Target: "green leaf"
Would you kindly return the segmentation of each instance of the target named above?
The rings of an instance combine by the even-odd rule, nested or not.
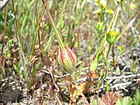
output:
[[[140,93],[138,89],[137,88],[136,93],[134,97],[134,105],[140,105]]]
[[[98,101],[97,103],[97,99],[95,99],[91,100],[91,103],[89,104],[93,105],[97,105]]]
[[[52,46],[52,44],[54,40],[54,35],[56,34],[52,33],[52,36],[51,34],[48,41],[46,41],[44,51],[43,49],[44,53],[45,53],[49,51]]]
[[[90,70],[92,71],[96,70],[97,66],[98,66],[98,62],[99,56],[96,56],[96,57],[93,62],[92,62],[90,66]]]
[[[124,97],[123,99],[119,99],[116,103],[116,105],[132,105],[133,103],[133,101],[131,97]]]
[[[0,14],[0,33],[4,28],[4,20],[2,16]]]

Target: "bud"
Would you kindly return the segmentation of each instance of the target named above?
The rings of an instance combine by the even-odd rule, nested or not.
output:
[[[76,56],[69,47],[65,47],[65,49],[60,48],[58,52],[58,54],[57,58],[58,62],[60,65],[61,66],[69,73],[72,74],[74,69],[75,69],[76,61]]]
[[[103,8],[106,8],[107,4],[107,1],[103,0],[100,0],[100,3]]]
[[[102,31],[104,28],[104,23],[102,22],[97,22],[95,26],[95,29],[98,31]]]
[[[114,31],[110,31],[108,32],[107,33],[107,42],[110,44],[114,44],[116,41],[118,36],[118,32]]]

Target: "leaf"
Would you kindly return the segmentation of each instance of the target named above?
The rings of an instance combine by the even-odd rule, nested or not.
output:
[[[83,93],[87,92],[90,87],[95,84],[96,81],[85,81],[80,83],[79,82],[78,86],[83,92]],[[97,71],[93,71],[90,75],[90,78],[93,79],[98,77],[97,73],[95,72]]]
[[[90,78],[97,78],[98,76],[96,71],[93,71],[90,76]]]
[[[90,105],[97,105],[97,101],[98,100],[95,99],[91,100]]]
[[[0,31],[1,33],[4,28],[4,20],[2,16],[0,14]]]
[[[91,72],[92,71],[96,70],[97,66],[98,66],[98,62],[99,56],[96,56],[94,60],[91,64],[90,67]]]
[[[111,92],[107,93],[99,100],[98,105],[114,105],[118,99],[122,98],[121,97],[116,95],[114,92]],[[127,105],[127,104],[126,103],[126,105]]]
[[[133,101],[131,97],[124,97],[124,98],[117,101],[116,104],[117,105],[132,105],[133,103]]]
[[[138,89],[137,88],[136,93],[134,97],[134,105],[140,105],[140,93]]]
[[[87,90],[88,92],[88,90],[91,86],[92,84],[93,86],[93,83],[89,81],[85,81],[87,82],[83,82],[78,85],[78,86],[81,90],[82,91],[85,93]]]
[[[48,40],[49,41],[46,41],[44,49],[44,53],[48,52],[52,46],[52,44],[54,40],[54,35],[56,34],[52,33],[52,36],[51,34]]]

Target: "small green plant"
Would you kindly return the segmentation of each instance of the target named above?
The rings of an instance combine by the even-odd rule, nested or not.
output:
[[[71,78],[71,82],[74,83],[75,88],[78,90],[84,99],[84,101],[88,104],[89,104],[86,98],[79,87],[78,86],[76,80],[75,70],[76,68],[75,69],[76,61],[76,57],[75,55],[69,47],[65,47],[64,43],[63,42],[57,29],[56,28],[55,24],[51,15],[46,4],[44,0],[42,0],[43,3],[46,10],[47,14],[49,17],[51,23],[53,27],[56,34],[56,37],[58,41],[60,48],[58,54],[58,63],[69,73]]]
[[[116,105],[140,105],[140,93],[138,89],[137,89],[135,94],[133,98],[132,98],[129,96],[123,98],[118,100],[116,103]]]
[[[133,99],[134,101],[134,105],[140,105],[140,93],[138,89],[137,88],[136,93]]]
[[[119,99],[116,103],[116,105],[133,105],[133,101],[131,97],[124,97],[123,99]]]

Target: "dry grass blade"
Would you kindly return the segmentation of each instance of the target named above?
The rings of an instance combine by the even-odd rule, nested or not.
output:
[[[140,13],[138,13],[129,23],[122,32],[120,36],[117,38],[120,39],[123,35],[131,26],[139,15]]]

